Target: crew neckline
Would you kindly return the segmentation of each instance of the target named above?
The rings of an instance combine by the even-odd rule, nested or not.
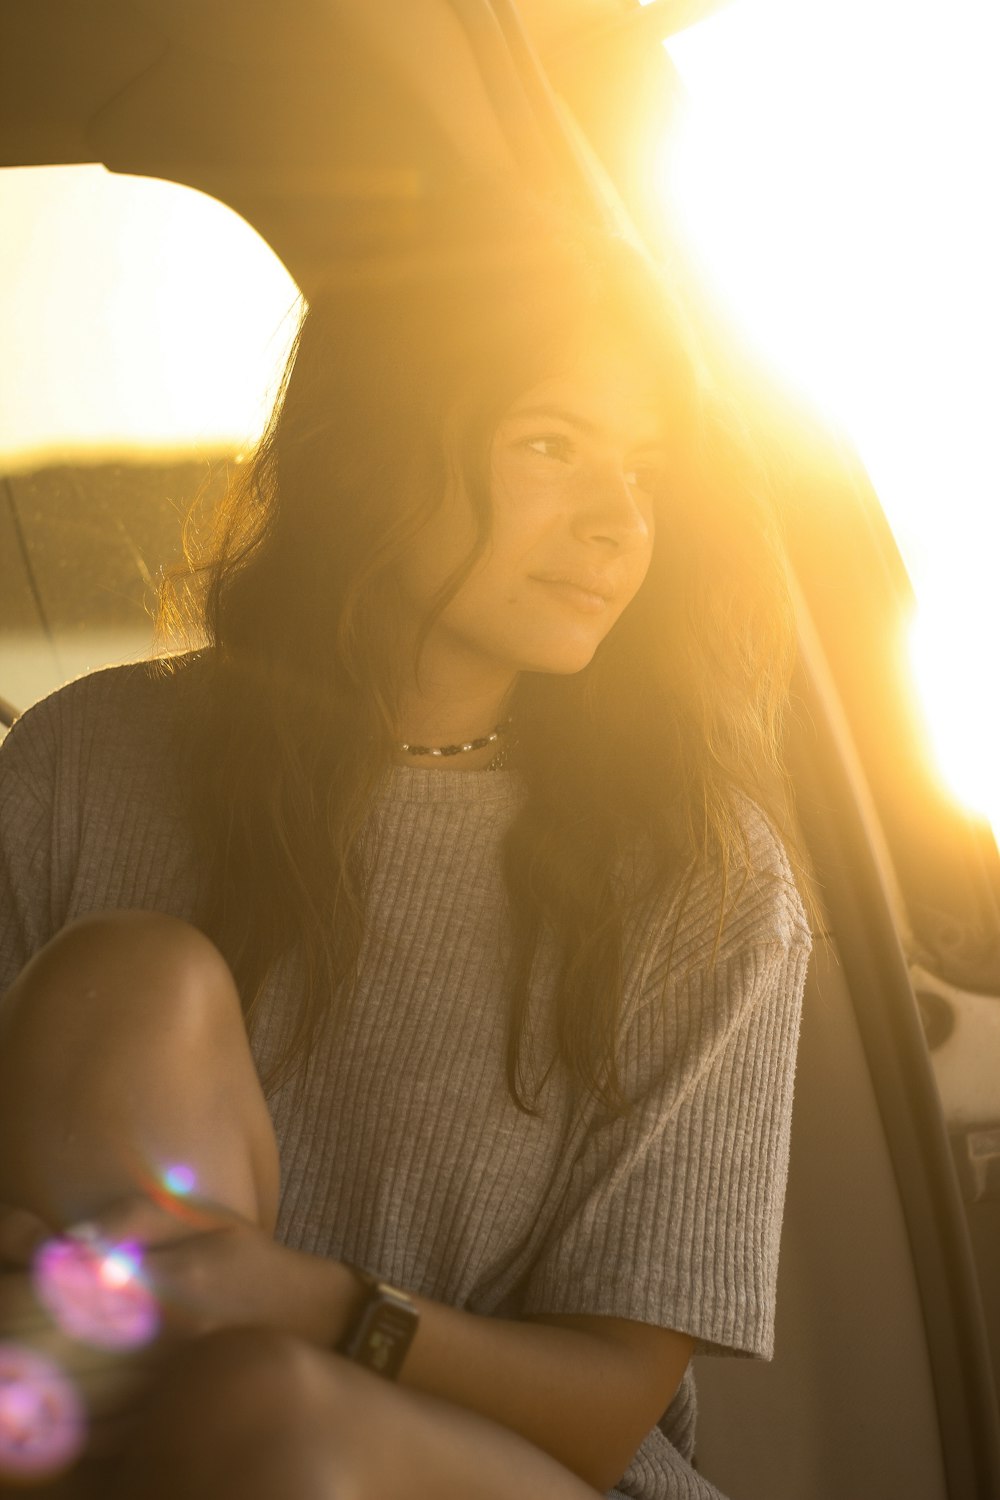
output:
[[[377,798],[382,803],[407,802],[435,803],[442,802],[502,806],[515,802],[523,791],[523,782],[514,770],[446,771],[422,767],[392,766],[384,775]]]

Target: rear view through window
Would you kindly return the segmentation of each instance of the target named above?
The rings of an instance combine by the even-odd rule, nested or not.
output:
[[[299,291],[261,236],[227,207],[184,186],[82,167],[8,170],[0,174],[0,322],[6,335],[0,372],[0,697],[20,711],[62,683],[95,667],[148,654],[160,568],[180,560],[182,520],[196,494],[209,504],[226,481],[226,471],[260,434],[294,329]]]

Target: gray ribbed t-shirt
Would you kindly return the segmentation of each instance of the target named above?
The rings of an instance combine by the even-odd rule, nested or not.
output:
[[[340,1024],[321,1033],[304,1071],[269,1099],[283,1161],[279,1238],[298,1249],[364,1264],[405,1289],[481,1314],[590,1313],[634,1319],[689,1332],[701,1348],[769,1357],[799,1015],[810,939],[784,853],[763,817],[748,804],[747,824],[758,872],[734,900],[715,956],[718,887],[709,872],[694,881],[675,939],[669,978],[664,976],[674,912],[669,901],[652,902],[630,923],[623,973],[626,1013],[619,1069],[634,1109],[610,1123],[591,1101],[576,1105],[558,1069],[548,1077],[537,1119],[515,1109],[504,1077],[506,911],[499,844],[524,791],[516,774],[401,768],[388,773],[373,813],[378,847],[359,982]],[[189,668],[165,679],[138,666],[108,669],[72,683],[24,714],[0,749],[0,992],[63,923],[93,910],[142,907],[190,918],[199,900],[199,881],[178,784],[174,731],[187,706]],[[647,1500],[703,1500],[718,1493],[692,1469],[694,1401],[690,1374],[659,1426],[647,1436],[615,1493]],[[272,974],[253,1048],[262,1071],[272,1059],[299,980],[291,957]],[[544,1042],[551,966],[543,952],[532,994],[537,1036]]]

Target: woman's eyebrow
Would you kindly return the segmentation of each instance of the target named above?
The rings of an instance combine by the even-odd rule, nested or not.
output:
[[[578,414],[561,407],[553,405],[544,405],[516,409],[510,412],[510,417],[517,419],[524,417],[537,417],[541,416],[555,418],[575,427],[589,435],[595,434],[598,430],[597,424]]]
[[[514,409],[509,414],[510,419],[545,417],[560,420],[591,436],[600,433],[600,425],[578,413],[554,404],[541,405]],[[667,446],[664,437],[657,435],[652,435],[641,439],[631,446],[636,451],[663,449]]]

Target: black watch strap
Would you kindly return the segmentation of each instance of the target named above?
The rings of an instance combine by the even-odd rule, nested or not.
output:
[[[388,1379],[397,1378],[419,1322],[419,1315],[410,1298],[402,1291],[384,1282],[363,1268],[342,1262],[363,1285],[365,1295],[337,1348],[337,1352]]]

